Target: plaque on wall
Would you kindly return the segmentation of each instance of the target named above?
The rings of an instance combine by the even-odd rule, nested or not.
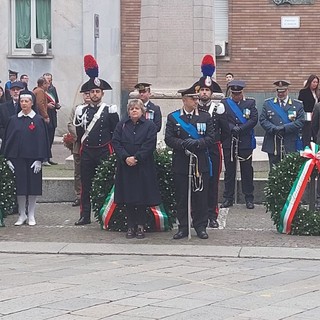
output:
[[[273,0],[273,2],[277,5],[286,4],[286,3],[294,5],[310,4],[314,4],[314,0]]]

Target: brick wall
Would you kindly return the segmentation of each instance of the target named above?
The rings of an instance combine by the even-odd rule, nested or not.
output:
[[[122,0],[121,3],[121,70],[121,84],[122,90],[127,91],[131,91],[138,80],[139,58],[139,46],[140,28],[140,24],[141,0]]]
[[[288,79],[291,83],[291,92],[296,92],[302,88],[304,80],[312,73],[320,74],[320,47],[318,43],[319,31],[317,25],[319,19],[320,1],[315,1],[313,5],[275,5],[272,0],[229,0],[229,53],[230,61],[217,59],[217,80],[223,87],[225,83],[225,73],[229,71],[235,74],[236,78],[246,80],[247,84],[247,91],[254,92],[274,91],[272,83],[279,79]],[[281,29],[281,16],[300,16],[300,29]]]

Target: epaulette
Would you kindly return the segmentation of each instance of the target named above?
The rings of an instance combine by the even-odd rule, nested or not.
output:
[[[117,105],[110,105],[108,111],[109,109],[109,113],[117,113]]]
[[[87,106],[89,105],[87,104],[81,104],[77,106],[75,110],[75,114],[79,116],[82,114],[82,109]]]
[[[215,106],[217,106],[216,113],[219,114],[223,114],[225,111],[225,107],[223,103],[219,103]]]

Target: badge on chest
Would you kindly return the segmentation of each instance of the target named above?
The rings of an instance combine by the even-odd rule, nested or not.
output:
[[[197,131],[199,135],[204,135],[206,132],[206,123],[198,123],[196,124],[197,126]]]

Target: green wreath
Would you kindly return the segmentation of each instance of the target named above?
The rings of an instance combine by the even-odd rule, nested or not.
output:
[[[7,214],[11,212],[14,205],[15,205],[16,193],[15,182],[13,173],[11,171],[8,166],[6,162],[6,159],[2,156],[0,156],[0,227],[4,226],[4,224],[3,220],[7,215]]]
[[[280,222],[280,214],[295,180],[298,175],[301,165],[307,160],[296,153],[291,153],[271,170],[267,184],[265,188],[265,192],[266,200],[264,204],[266,206],[267,212],[271,212],[271,217],[278,229]],[[291,230],[290,234],[295,235],[320,235],[320,212],[308,210],[300,203],[291,225]],[[313,172],[315,175],[317,172]]]
[[[157,150],[154,154],[155,161],[157,169],[157,176],[163,205],[168,217],[169,228],[172,228],[172,225],[175,220],[175,212],[176,214],[174,191],[173,176],[171,172],[172,151],[166,148]],[[102,226],[103,224],[100,214],[100,211],[104,203],[106,198],[114,184],[114,179],[116,164],[116,157],[114,153],[108,159],[103,161],[97,169],[92,185],[91,194],[91,198],[93,206],[93,210],[96,218]],[[108,230],[117,231],[127,231],[127,223],[123,207],[117,206],[108,224]],[[151,231],[155,230],[155,223],[153,214],[149,208],[147,210],[147,222],[145,228]]]

